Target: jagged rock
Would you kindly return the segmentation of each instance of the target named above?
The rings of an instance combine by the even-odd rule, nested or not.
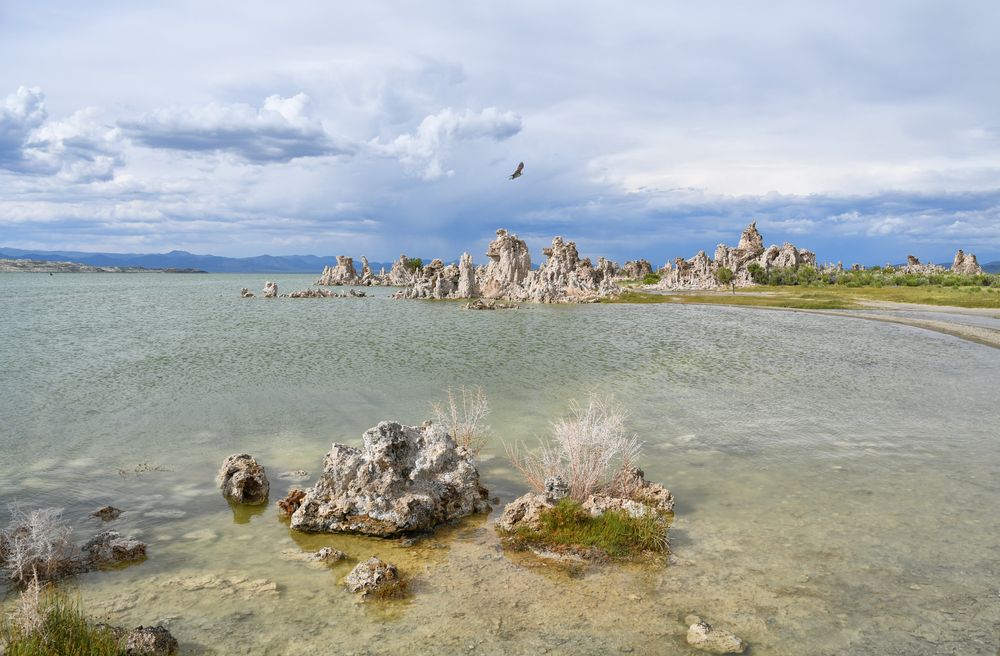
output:
[[[294,291],[289,293],[286,297],[293,298],[327,298],[346,297],[346,295],[338,294],[330,290],[314,289],[306,289],[308,290]]]
[[[367,293],[363,291],[353,289],[349,289],[348,294],[350,297],[363,298],[367,296]]]
[[[148,545],[132,537],[123,537],[116,531],[105,531],[94,537],[83,546],[82,551],[88,554],[91,566],[100,566],[124,562],[136,561],[146,559]]]
[[[646,260],[640,259],[641,260],[630,261],[626,262],[621,268],[619,275],[625,279],[638,280],[642,280],[645,276],[653,273],[652,264]]]
[[[161,626],[149,627],[139,626],[131,630],[102,624],[98,627],[109,629],[122,646],[125,656],[171,656],[178,653],[179,648],[178,641],[172,636],[167,628]]]
[[[337,266],[325,266],[320,278],[313,284],[327,286],[352,285],[358,284],[360,280],[354,267],[353,258],[348,256],[336,256]]]
[[[747,649],[747,643],[730,632],[716,628],[697,617],[691,617],[696,621],[690,625],[686,637],[687,643],[695,648],[715,654],[741,654]]]
[[[459,298],[475,298],[479,296],[479,287],[476,278],[472,257],[468,252],[464,252],[460,258],[459,267],[459,281],[456,296]]]
[[[285,498],[275,503],[279,509],[279,514],[286,516],[292,515],[300,506],[305,496],[305,491],[300,489],[291,489]]]
[[[266,281],[262,293],[262,298],[276,298],[278,295],[278,286],[276,282]]]
[[[388,275],[388,284],[392,286],[406,286],[412,284],[414,277],[414,273],[409,266],[408,259],[405,254],[401,254],[398,260],[394,262]]]
[[[362,262],[362,271],[360,277],[359,284],[369,286],[375,283],[375,277],[371,269],[366,256],[362,256],[361,260]]]
[[[217,479],[225,497],[235,502],[251,505],[257,505],[266,503],[269,492],[269,484],[264,467],[259,464],[253,457],[247,454],[235,454],[228,457],[224,462],[219,472]]]
[[[98,517],[103,521],[112,521],[118,518],[122,512],[121,510],[111,506],[105,506],[92,513],[91,516]]]
[[[386,537],[405,532],[431,529],[442,523],[475,513],[488,511],[487,492],[479,483],[479,476],[470,453],[457,446],[444,428],[429,424],[422,427],[405,426],[395,422],[384,421],[364,433],[362,449],[335,443],[324,461],[324,472],[317,484],[308,489],[300,507],[292,514],[291,527],[299,530],[319,532],[352,532]]]
[[[482,295],[487,298],[515,300],[521,300],[524,296],[523,285],[531,270],[531,258],[526,242],[515,235],[509,234],[504,228],[496,231],[496,237],[488,246],[486,254],[490,260],[484,273],[484,279],[480,285]]]
[[[661,271],[661,280],[656,287],[660,289],[713,289],[718,287],[717,273],[720,268],[725,267],[734,273],[732,284],[737,287],[747,287],[755,284],[750,272],[750,265],[756,263],[766,273],[772,269],[805,265],[816,266],[816,253],[799,249],[787,242],[781,248],[773,245],[765,249],[763,245],[763,239],[756,226],[756,222],[752,222],[743,232],[736,249],[719,243],[713,260],[702,250],[693,259],[676,258],[674,264],[667,263]]]
[[[674,499],[671,492],[661,484],[645,481],[643,470],[630,466],[621,468],[616,474],[609,487],[612,494],[629,499],[636,500],[656,509],[657,511],[670,513],[674,512]]]
[[[242,299],[243,298],[253,298],[256,296],[248,289],[250,288],[242,288],[240,294]]]
[[[944,267],[931,263],[927,264],[922,264],[918,258],[912,255],[908,255],[906,265],[900,267],[899,271],[906,274],[913,274],[924,275],[940,273],[945,271]]]
[[[511,532],[521,527],[536,530],[541,527],[540,520],[541,512],[554,506],[548,500],[544,494],[528,492],[505,506],[501,515],[495,522],[496,527],[503,532]]]
[[[956,254],[951,267],[953,273],[964,275],[978,275],[983,274],[983,270],[979,264],[975,255],[971,253],[967,254],[963,252],[960,248]]]
[[[344,583],[351,592],[361,593],[363,598],[371,596],[385,597],[394,596],[403,590],[405,585],[400,576],[396,566],[374,556],[369,559],[358,564],[344,579]]]

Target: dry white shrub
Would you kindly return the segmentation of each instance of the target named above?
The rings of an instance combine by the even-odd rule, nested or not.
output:
[[[70,537],[72,530],[63,519],[61,509],[49,508],[26,512],[12,504],[9,508],[11,515],[10,525],[0,534],[0,554],[4,573],[9,580],[20,586],[27,586],[33,581],[55,579],[71,571],[76,562],[75,553]]]
[[[445,428],[457,445],[466,448],[472,455],[477,455],[488,440],[490,426],[484,422],[490,411],[488,400],[481,387],[468,389],[462,386],[456,394],[450,387],[447,391],[447,401],[443,403],[433,403],[432,407],[436,422]]]
[[[568,484],[570,497],[582,502],[590,495],[607,489],[616,471],[631,465],[642,447],[636,435],[627,433],[624,426],[627,412],[610,398],[600,398],[592,394],[587,405],[583,406],[573,400],[570,404],[570,415],[553,424],[551,440],[541,446],[537,452],[527,452],[522,443],[507,447],[507,454],[515,467],[536,492],[545,492],[545,479],[558,475]]]

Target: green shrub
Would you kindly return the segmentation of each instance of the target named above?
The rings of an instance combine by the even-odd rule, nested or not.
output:
[[[406,266],[408,270],[415,271],[419,271],[423,266],[423,262],[421,258],[410,258],[406,260]]]
[[[661,278],[660,274],[656,273],[651,273],[645,275],[642,280],[642,284],[647,285],[651,285],[660,282]]]

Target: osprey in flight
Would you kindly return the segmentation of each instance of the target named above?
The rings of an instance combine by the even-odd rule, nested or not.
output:
[[[524,168],[524,163],[520,162],[517,167],[513,174],[508,178],[512,180],[521,176]]]

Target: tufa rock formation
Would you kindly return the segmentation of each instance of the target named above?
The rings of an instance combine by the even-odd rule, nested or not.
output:
[[[266,503],[269,492],[269,484],[264,467],[259,464],[253,457],[247,454],[235,454],[228,457],[224,462],[219,472],[217,479],[225,497],[237,503],[256,505]]]
[[[642,470],[632,467],[621,469],[602,493],[590,495],[581,505],[593,516],[598,516],[609,510],[622,511],[634,517],[652,516],[663,519],[664,532],[668,527],[674,511],[674,499],[669,490],[659,484],[646,481]],[[512,533],[522,527],[533,530],[541,529],[540,518],[542,512],[552,507],[568,494],[568,486],[560,477],[553,477],[545,481],[545,494],[528,492],[507,505],[494,525],[503,533]]]
[[[951,267],[951,272],[962,275],[979,275],[985,273],[979,264],[975,255],[971,253],[965,254],[960,248],[956,254]]]
[[[372,596],[384,598],[399,595],[405,588],[405,583],[400,577],[396,566],[374,556],[369,559],[358,564],[344,579],[344,583],[351,592],[361,593],[363,599]]]
[[[944,267],[931,263],[927,264],[922,264],[918,258],[912,255],[907,255],[907,264],[899,268],[899,271],[906,274],[919,274],[923,275],[940,273],[945,271]]]
[[[278,287],[277,283],[270,281],[266,281],[262,293],[262,298],[276,298],[278,295]]]
[[[621,268],[618,274],[621,278],[641,281],[644,277],[653,273],[652,264],[645,259],[626,262]]]
[[[618,269],[614,263],[601,258],[595,268],[589,259],[580,259],[575,242],[564,242],[561,237],[554,237],[551,247],[542,250],[548,259],[536,270],[532,270],[529,250],[525,241],[501,228],[486,253],[490,261],[485,267],[474,268],[471,255],[464,253],[458,265],[446,265],[436,259],[416,276],[405,290],[395,294],[395,298],[482,298],[490,300],[522,302],[529,301],[553,303],[592,302],[622,293],[614,279]]]
[[[248,289],[250,288],[242,288],[240,294],[242,299],[243,298],[254,298],[255,295]]]
[[[716,274],[723,266],[734,273],[733,284],[739,288],[755,285],[749,269],[751,264],[756,263],[765,273],[775,268],[783,268],[804,265],[816,266],[816,254],[810,251],[798,249],[789,242],[780,247],[773,245],[765,249],[763,245],[763,239],[756,227],[756,222],[752,222],[743,232],[737,246],[732,248],[723,244],[717,245],[714,260],[710,259],[704,251],[699,251],[692,259],[677,258],[673,265],[667,263],[662,270],[662,279],[655,287],[659,289],[712,289],[719,286]]]
[[[319,481],[307,490],[298,509],[292,514],[291,527],[299,530],[317,532],[348,532],[387,537],[406,532],[432,529],[440,524],[475,513],[488,511],[487,492],[479,483],[479,476],[471,454],[457,446],[444,428],[429,424],[422,427],[405,426],[395,422],[384,421],[364,433],[361,449],[335,443],[324,461],[324,471]]]
[[[354,285],[358,284],[361,280],[357,274],[354,267],[353,258],[348,256],[336,256],[337,263],[336,266],[325,266],[320,278],[313,284],[325,286]],[[365,268],[367,268],[367,260],[365,260]]]
[[[112,506],[105,506],[92,513],[91,516],[100,518],[104,522],[112,521],[120,517],[122,511],[119,509]]]
[[[168,629],[162,626],[148,627],[140,626],[130,630],[124,628],[111,626],[99,623],[98,627],[108,629],[119,642],[124,656],[172,656],[180,651],[178,642],[170,633]]]

